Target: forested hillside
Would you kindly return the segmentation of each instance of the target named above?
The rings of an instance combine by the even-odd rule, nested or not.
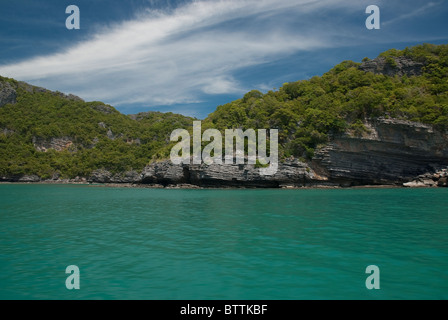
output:
[[[354,135],[362,135],[367,130],[363,123],[370,118],[386,117],[411,120],[446,128],[448,124],[448,45],[431,45],[430,44],[405,49],[401,51],[393,49],[383,53],[375,60],[364,59],[362,63],[344,61],[322,76],[317,76],[310,79],[284,84],[278,91],[270,91],[266,94],[253,90],[240,99],[219,107],[207,119],[208,125],[223,129],[228,127],[261,128],[278,128],[282,157],[291,156],[312,158],[315,148],[327,142],[332,134],[349,131]],[[363,71],[370,68],[376,72]]]
[[[13,88],[16,93],[16,102],[0,106],[0,176],[19,176],[25,174],[36,174],[43,178],[50,178],[55,174],[68,178],[79,176],[87,176],[96,168],[104,168],[116,172],[142,168],[153,159],[162,157],[159,151],[168,144],[171,131],[177,128],[190,127],[193,119],[181,115],[170,113],[151,112],[130,116],[119,113],[115,108],[100,102],[85,102],[76,97],[53,92],[9,79],[1,78],[1,88]]]

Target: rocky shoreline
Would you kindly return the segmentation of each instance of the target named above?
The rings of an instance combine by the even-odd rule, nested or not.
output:
[[[441,131],[429,125],[404,120],[380,118],[364,122],[366,130],[361,136],[348,132],[331,137],[330,142],[318,149],[312,160],[306,162],[293,158],[284,159],[279,162],[277,171],[274,175],[266,176],[261,175],[258,166],[250,164],[227,164],[223,165],[189,164],[174,164],[169,160],[154,162],[148,165],[141,171],[134,170],[114,174],[104,169],[95,170],[89,177],[77,177],[73,179],[61,179],[57,172],[49,179],[44,181],[36,175],[28,175],[12,177],[0,177],[0,181],[26,183],[58,183],[103,184],[125,186],[168,188],[323,188],[388,186],[411,187],[447,187],[448,149],[448,131]]]
[[[203,180],[185,180],[185,168],[189,168],[189,174],[191,174],[189,166],[182,165],[178,166],[172,164],[167,161],[148,166],[141,174],[132,175],[130,174],[112,175],[105,170],[96,170],[93,175],[88,178],[62,179],[56,179],[42,180],[35,176],[23,176],[20,180],[0,181],[0,184],[36,184],[59,185],[63,184],[82,185],[105,187],[142,188],[175,189],[216,189],[249,188],[304,189],[368,188],[427,188],[448,187],[448,167],[434,173],[425,173],[408,182],[383,184],[358,184],[338,181],[329,181],[325,178],[316,176],[311,170],[302,171],[302,176],[298,179],[299,175],[296,175],[296,179],[282,180],[279,176],[286,177],[285,171],[280,173],[277,177],[271,177],[271,183],[267,183],[259,179],[240,181],[234,179],[232,175],[226,175],[230,178],[226,180],[211,180],[203,179],[206,171],[198,167],[196,172],[193,171],[193,175],[201,174]],[[251,174],[256,178],[256,169],[252,166],[252,170]],[[225,172],[229,173],[229,168]],[[134,179],[130,179],[131,175]]]
[[[443,169],[433,174],[430,173],[422,174],[412,181],[402,184],[406,187],[448,187],[448,169]]]

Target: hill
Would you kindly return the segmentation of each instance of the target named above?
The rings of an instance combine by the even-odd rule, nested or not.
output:
[[[64,178],[87,177],[96,169],[103,168],[112,172],[118,172],[136,169],[140,170],[153,159],[161,157],[160,151],[166,147],[171,131],[177,128],[185,128],[191,125],[192,118],[172,113],[149,112],[131,116],[123,115],[114,108],[101,102],[85,102],[78,97],[51,91],[11,79],[0,78],[0,175],[13,180],[24,175],[36,175],[43,179],[58,177]]]
[[[206,120],[210,127],[217,127],[221,129],[240,126],[244,128],[278,128],[282,157],[295,156],[311,159],[316,148],[329,142],[331,135],[347,131],[357,136],[369,133],[364,122],[381,117],[414,121],[436,126],[441,129],[448,128],[448,45],[435,45],[425,44],[400,51],[393,49],[385,52],[373,60],[365,58],[362,63],[344,61],[320,77],[316,76],[310,79],[285,84],[277,91],[270,91],[266,94],[253,90],[240,99],[219,107]]]

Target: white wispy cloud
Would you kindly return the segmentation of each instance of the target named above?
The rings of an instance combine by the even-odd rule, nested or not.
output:
[[[386,21],[382,23],[383,27],[388,25],[393,24],[399,21],[406,20],[420,16],[426,13],[432,8],[433,8],[441,4],[443,2],[428,2],[428,3],[409,12],[404,13],[392,19]]]
[[[345,1],[315,0],[217,0],[213,1],[195,1],[168,11],[149,11],[139,14],[134,20],[101,29],[88,40],[51,55],[39,57],[13,64],[0,66],[0,74],[56,90],[74,93],[88,100],[101,100],[117,106],[135,103],[144,103],[148,105],[163,105],[199,102],[206,95],[236,93],[243,93],[247,91],[234,76],[235,71],[266,62],[303,50],[309,50],[332,45],[337,30],[322,27],[300,29],[301,23],[313,21],[309,14],[327,8],[350,6]]]

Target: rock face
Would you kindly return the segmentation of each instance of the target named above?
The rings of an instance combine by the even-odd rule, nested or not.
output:
[[[25,175],[21,177],[18,180],[18,182],[38,182],[42,179],[36,175]]]
[[[17,95],[16,94],[16,90],[7,82],[0,82],[0,107],[1,107],[9,103],[12,104],[16,103],[16,99]]]
[[[102,183],[107,183],[111,182],[111,176],[112,176],[110,172],[106,170],[102,169],[97,169],[99,170],[95,170],[87,180],[89,181],[87,182]]]
[[[43,152],[47,152],[49,148],[50,149],[53,149],[57,151],[62,151],[68,149],[73,146],[74,146],[72,139],[70,137],[52,138],[48,140],[44,140],[39,138],[33,137],[33,144],[37,151]]]
[[[404,183],[403,186],[408,187],[448,187],[448,169],[445,168],[440,170],[433,174],[429,172],[418,176],[412,181]]]
[[[18,175],[16,176],[0,176],[0,181],[5,182],[40,182],[41,180],[41,178],[39,176],[35,175]]]
[[[175,165],[168,161],[159,162],[153,163],[149,165],[143,170],[142,174],[142,178],[141,182],[147,184],[159,184],[164,185],[173,184],[186,183],[188,177],[184,177],[184,169],[182,165]]]
[[[294,160],[280,163],[276,174],[269,176],[264,176],[260,174],[260,170],[251,164],[226,164],[220,165],[214,164],[210,165],[202,164],[189,164],[177,165],[173,164],[169,161],[154,163],[145,168],[142,175],[142,183],[167,185],[174,184],[186,184],[204,187],[265,187],[302,186],[309,183],[317,178],[307,164]]]
[[[130,171],[119,173],[114,175],[110,172],[104,169],[100,169],[93,171],[90,177],[86,180],[91,183],[140,183],[142,174],[135,171]]]
[[[434,172],[448,164],[448,133],[434,130],[431,126],[407,121],[384,119],[378,119],[369,125],[371,133],[366,137],[359,138],[346,135],[334,137],[331,143],[317,152],[312,164],[313,170],[333,181],[355,185],[368,184],[401,184],[427,172]]]
[[[423,63],[414,60],[404,56],[402,57],[391,57],[387,58],[383,57],[378,57],[372,60],[366,61],[362,63],[359,67],[359,69],[368,72],[372,72],[376,74],[381,74],[389,76],[399,75],[400,76],[406,75],[409,76],[417,76],[422,74],[424,65]]]
[[[91,108],[100,112],[104,114],[110,114],[114,112],[114,109],[112,107],[105,105],[100,104],[98,105],[92,106]]]
[[[436,171],[448,167],[448,132],[441,132],[428,125],[403,120],[379,118],[373,121],[365,123],[369,133],[361,137],[356,137],[346,133],[332,138],[330,143],[318,151],[310,164],[303,163],[297,160],[287,160],[279,164],[276,174],[269,176],[260,175],[259,169],[250,164],[215,165],[195,165],[191,164],[183,165],[175,165],[168,161],[150,164],[143,170],[141,183],[146,184],[158,184],[162,185],[179,184],[186,184],[207,187],[235,186],[250,187],[291,187],[314,186],[342,186],[346,187],[364,185],[397,185],[401,186],[405,183],[411,182],[420,176],[425,177],[416,182],[425,186],[442,186],[446,184],[447,177],[441,173],[436,181],[432,177]]]
[[[127,171],[125,172],[116,174],[112,176],[111,181],[115,183],[140,183],[142,174],[137,172],[138,171]]]

